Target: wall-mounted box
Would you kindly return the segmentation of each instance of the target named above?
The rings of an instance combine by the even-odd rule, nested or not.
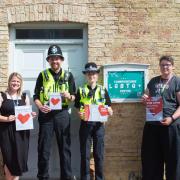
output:
[[[125,102],[139,102],[141,101],[141,97],[144,92],[146,85],[147,87],[148,75],[148,69],[149,65],[147,64],[114,64],[110,65],[104,65],[104,85],[107,89],[110,96],[112,102],[116,103]]]

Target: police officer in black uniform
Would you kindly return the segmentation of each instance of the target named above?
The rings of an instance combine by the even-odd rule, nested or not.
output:
[[[111,107],[111,101],[106,88],[97,83],[100,70],[98,69],[96,64],[94,62],[90,62],[85,65],[85,69],[82,73],[86,76],[87,82],[81,87],[79,87],[76,96],[75,103],[75,107],[79,110],[79,114],[81,119],[81,123],[80,127],[79,134],[81,157],[81,180],[90,180],[90,156],[91,144],[93,141],[93,155],[95,163],[95,180],[104,180],[103,170],[104,152],[104,140],[105,130],[104,123],[99,121],[97,122],[89,122],[84,119],[86,119],[84,111],[84,106],[90,104],[102,105],[106,105],[109,106],[108,109],[109,115],[113,115],[113,111]]]
[[[51,68],[45,70],[40,73],[37,79],[35,89],[34,100],[39,110],[39,115],[38,119],[39,123],[39,128],[38,151],[38,172],[37,176],[39,180],[49,180],[49,175],[48,171],[49,163],[50,151],[52,142],[53,134],[55,131],[57,141],[60,158],[61,174],[61,180],[72,180],[71,163],[70,140],[70,116],[68,110],[68,106],[69,102],[74,101],[75,97],[74,95],[76,90],[73,75],[69,72],[62,69],[61,66],[64,60],[62,52],[58,45],[50,45],[48,52],[47,60]],[[62,97],[62,110],[51,110],[49,106],[49,93],[55,93],[61,93]]]

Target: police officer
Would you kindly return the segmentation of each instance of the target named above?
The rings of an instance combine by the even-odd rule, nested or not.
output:
[[[113,115],[112,114],[113,112],[111,108],[111,103],[107,90],[102,86],[98,84],[97,83],[98,79],[98,75],[100,71],[95,63],[91,62],[85,65],[85,69],[83,72],[85,75],[87,80],[87,84],[84,84],[84,86],[79,88],[77,92],[75,103],[75,107],[79,109],[79,113],[81,120],[80,130],[79,132],[80,140],[81,162],[81,180],[90,180],[90,159],[91,141],[93,141],[93,153],[95,164],[95,180],[102,180],[104,179],[103,174],[103,169],[104,149],[104,136],[105,132],[104,125],[102,122],[89,122],[85,121],[86,118],[83,109],[84,111],[84,105],[89,104],[106,105],[110,106],[108,107],[109,114]]]
[[[55,131],[57,141],[60,158],[61,174],[61,180],[68,180],[72,179],[71,168],[71,163],[70,140],[70,117],[68,111],[68,106],[69,102],[74,101],[75,97],[75,84],[73,76],[70,72],[66,71],[61,68],[64,58],[61,50],[58,45],[50,45],[48,52],[47,60],[51,68],[45,70],[40,73],[37,79],[35,89],[34,100],[39,110],[39,115],[38,119],[39,123],[39,128],[38,151],[38,172],[37,177],[41,180],[45,180],[49,179],[48,167],[49,163],[50,152],[53,135]],[[55,92],[61,93],[62,97],[62,110],[51,110],[49,106],[49,93],[53,93]]]

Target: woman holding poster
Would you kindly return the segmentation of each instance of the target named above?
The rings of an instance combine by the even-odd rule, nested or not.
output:
[[[174,59],[170,56],[162,56],[159,61],[159,63],[161,74],[160,76],[157,76],[151,79],[147,86],[147,90],[143,96],[143,100],[146,105],[146,121],[143,134],[141,155],[142,161],[142,180],[163,180],[164,171],[166,175],[166,180],[180,180],[180,79],[173,74],[174,64]]]
[[[28,130],[24,130],[18,131],[16,130],[15,119],[16,121],[15,112],[15,107],[18,106],[30,105],[30,101],[28,97],[25,93],[22,93],[22,79],[21,75],[15,72],[9,76],[8,82],[8,86],[6,91],[0,93],[0,144],[3,160],[5,176],[6,180],[18,180],[22,173],[27,171],[28,170],[27,165],[28,154],[29,144],[29,139],[30,131]],[[32,112],[30,116],[36,116],[36,112]]]
[[[83,72],[85,75],[88,83],[78,89],[75,101],[75,107],[78,108],[81,121],[80,129],[79,133],[80,139],[81,163],[81,180],[90,180],[90,159],[91,143],[93,140],[93,153],[95,164],[95,180],[104,180],[103,171],[104,148],[104,136],[105,132],[104,125],[104,116],[110,115],[114,114],[111,108],[111,102],[107,90],[102,86],[97,83],[98,79],[98,75],[100,71],[95,63],[87,63]],[[93,113],[91,112],[93,109]]]

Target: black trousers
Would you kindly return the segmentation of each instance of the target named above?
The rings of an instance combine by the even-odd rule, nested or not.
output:
[[[80,137],[80,141],[81,161],[81,180],[90,180],[90,160],[91,144],[93,140],[93,153],[95,164],[95,180],[104,180],[103,174],[103,170],[104,150],[104,139],[105,129],[103,123],[99,122],[89,122],[81,121],[80,129],[79,133]]]
[[[39,118],[39,129],[38,150],[38,174],[37,176],[40,180],[49,179],[49,175],[48,171],[49,167],[49,161],[50,153],[52,142],[53,135],[55,131],[55,133],[59,151],[60,161],[61,173],[60,171],[61,176],[60,180],[67,180],[71,179],[72,174],[71,173],[71,162],[70,141],[70,117],[68,111],[69,110],[64,110],[60,111],[53,111],[47,114],[41,113],[40,111]]]
[[[166,180],[180,180],[180,120],[177,120],[169,126],[155,125],[147,123],[145,125],[143,134],[142,145],[141,155],[142,161],[142,180],[163,180],[164,168],[165,166]]]

